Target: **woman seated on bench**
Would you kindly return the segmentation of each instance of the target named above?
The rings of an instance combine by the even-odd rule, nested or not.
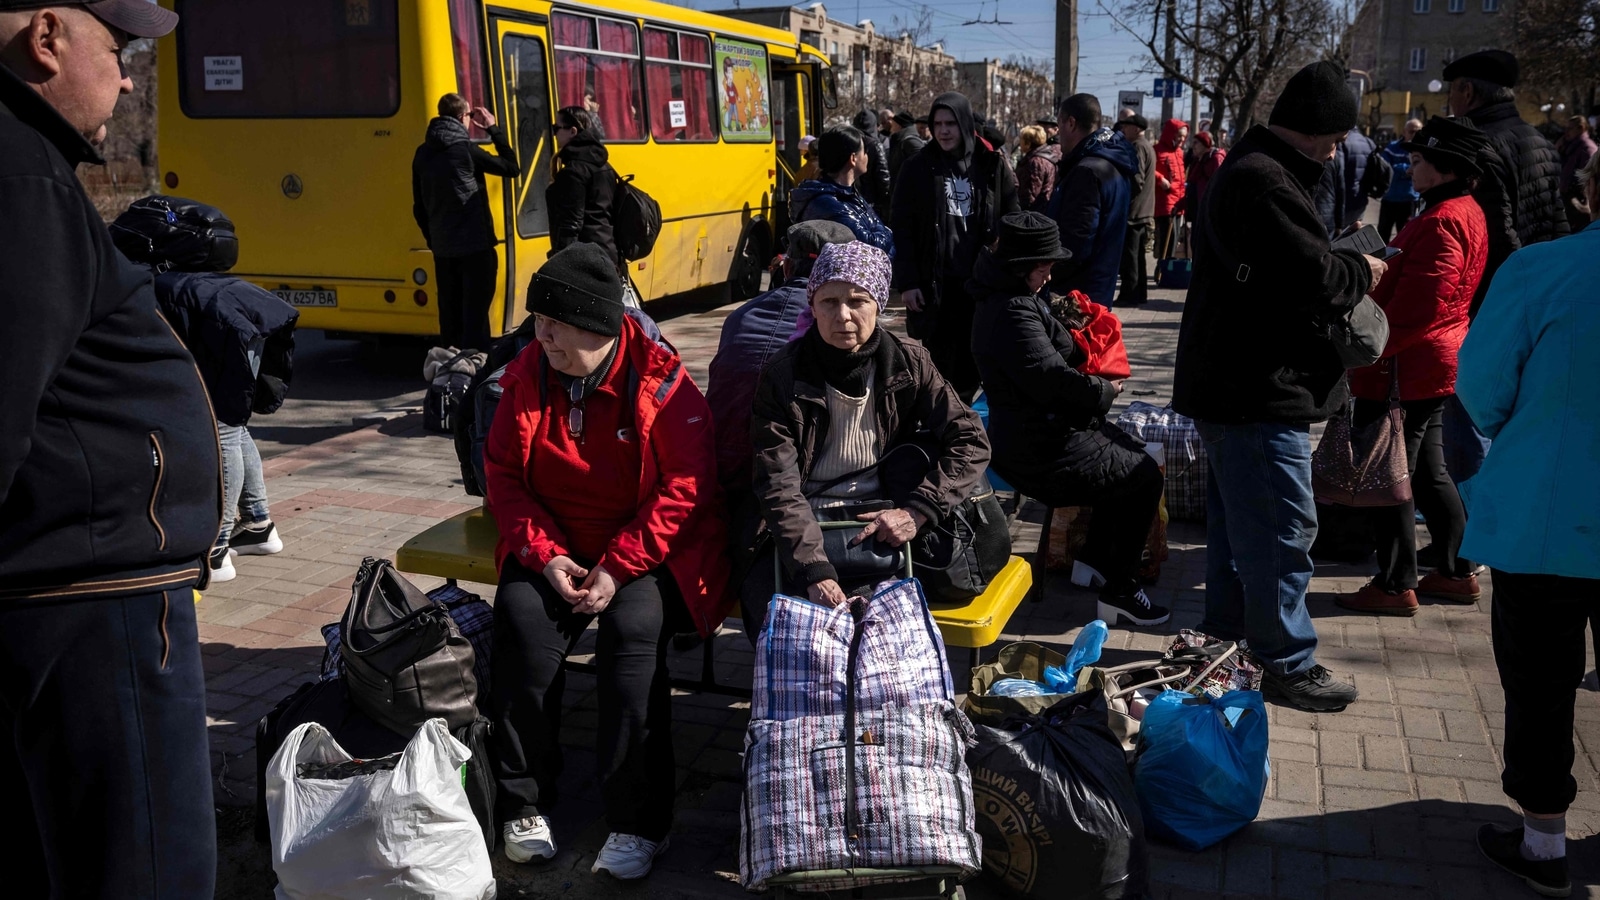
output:
[[[758,503],[787,577],[786,592],[804,591],[812,601],[836,606],[864,584],[843,583],[825,551],[819,519],[867,522],[859,540],[875,539],[897,548],[914,537],[927,522],[941,520],[970,493],[984,473],[990,450],[978,416],[959,400],[920,345],[906,343],[878,327],[879,314],[888,301],[891,262],[885,252],[861,242],[824,245],[817,258],[807,287],[809,308],[816,319],[805,334],[776,353],[762,373],[753,409],[754,485]],[[774,589],[771,556],[762,554],[741,590],[745,631],[754,643]],[[931,469],[919,454],[905,454],[911,463],[876,466],[888,450],[920,436],[933,461]]]
[[[1055,263],[1071,255],[1061,246],[1056,222],[1036,212],[1021,212],[1003,216],[996,249],[983,249],[973,273],[978,301],[971,342],[988,401],[995,470],[1022,493],[1052,507],[1088,505],[1094,510],[1085,546],[1074,564],[1073,583],[1101,589],[1097,615],[1113,626],[1124,618],[1139,626],[1165,623],[1169,611],[1150,602],[1135,578],[1149,530],[1158,509],[1163,483],[1162,473],[1141,442],[1105,419],[1122,383],[1080,372],[1088,354],[1040,293]]]
[[[708,406],[675,352],[643,314],[625,310],[617,268],[605,249],[580,241],[552,255],[530,282],[527,301],[537,340],[510,364],[500,382],[504,391],[485,449],[487,502],[501,534],[493,652],[492,712],[499,789],[498,810],[509,859],[518,862],[554,857],[556,846],[546,813],[554,806],[562,768],[558,735],[565,657],[592,620],[600,620],[596,645],[599,707],[597,766],[610,835],[592,868],[623,879],[643,878],[666,843],[676,782],[670,719],[670,690],[665,658],[669,637],[693,625],[703,637],[716,631],[724,617],[728,570],[722,509],[716,486],[714,441]]]

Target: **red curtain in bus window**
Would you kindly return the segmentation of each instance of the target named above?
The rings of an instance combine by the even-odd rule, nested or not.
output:
[[[478,0],[449,0],[449,9],[455,65],[459,91],[472,107],[490,107],[483,60],[480,5]],[[487,134],[473,126],[472,131],[474,139],[485,139]]]
[[[710,69],[684,68],[682,72],[684,97],[689,126],[689,140],[715,140],[716,132],[713,126],[712,101],[712,82]],[[709,64],[711,59],[708,39],[683,35],[679,39],[680,57],[684,62]]]
[[[650,105],[650,127],[655,140],[662,142],[680,140],[680,130],[671,126],[670,101],[675,99],[671,83],[671,67],[658,62],[646,62],[646,87]],[[644,34],[646,57],[661,59],[672,58],[669,35],[665,32],[646,30]]]
[[[582,106],[587,77],[588,56],[582,54],[558,49],[555,53],[557,84],[557,101],[559,107]],[[555,44],[572,47],[587,47],[592,45],[590,33],[592,20],[571,16],[558,14],[552,17]]]
[[[638,92],[638,51],[634,25],[603,20],[598,21],[600,50],[633,54],[633,59],[600,56],[592,57],[594,68],[594,89],[605,134],[609,140],[637,140],[643,137],[640,123],[643,112],[637,108]]]

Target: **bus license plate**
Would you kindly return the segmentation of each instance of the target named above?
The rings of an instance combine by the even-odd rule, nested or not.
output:
[[[336,290],[278,290],[273,292],[286,302],[297,307],[320,307],[325,308],[338,306]]]

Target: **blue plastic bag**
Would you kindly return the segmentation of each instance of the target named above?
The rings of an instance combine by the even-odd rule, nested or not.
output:
[[[1215,700],[1177,691],[1165,691],[1146,709],[1140,732],[1141,749],[1135,769],[1135,787],[1148,832],[1191,850],[1201,850],[1222,840],[1254,820],[1259,813],[1269,774],[1267,717],[1260,691],[1232,691]]]

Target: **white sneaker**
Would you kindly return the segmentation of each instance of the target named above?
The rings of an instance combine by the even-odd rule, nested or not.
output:
[[[619,880],[631,880],[643,878],[649,874],[655,858],[665,851],[669,839],[653,842],[634,835],[611,833],[603,847],[599,852],[591,870],[594,874],[605,870]]]
[[[210,555],[209,562],[211,569],[211,583],[219,583],[233,580],[238,575],[233,563],[231,553],[224,549],[219,548]]]
[[[242,525],[234,530],[230,538],[230,548],[241,555],[270,555],[283,551],[284,545],[274,524],[269,519],[253,525]]]
[[[1098,588],[1104,586],[1105,578],[1096,568],[1079,560],[1074,559],[1070,581],[1073,584],[1080,587],[1091,588]]]
[[[512,862],[525,863],[533,859],[548,860],[556,856],[557,848],[546,816],[537,815],[506,822],[503,826],[503,837],[506,855]]]

